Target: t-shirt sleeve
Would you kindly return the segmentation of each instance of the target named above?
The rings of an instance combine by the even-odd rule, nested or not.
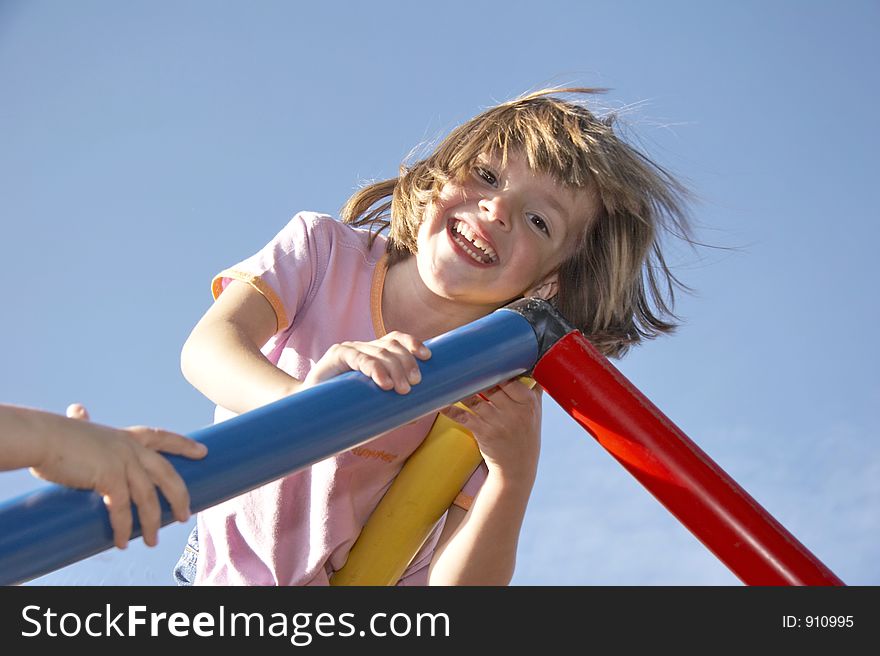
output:
[[[330,217],[305,213],[300,213],[293,217],[277,235],[257,253],[217,274],[212,281],[212,294],[216,300],[231,281],[237,280],[250,285],[265,297],[272,307],[276,316],[276,334],[289,328],[297,314],[308,304],[320,284],[328,263],[330,244],[330,231],[322,228],[322,221],[333,221]]]
[[[487,477],[488,470],[484,460],[479,465],[464,486],[453,502],[453,505],[456,505],[466,510],[470,509],[474,499]]]

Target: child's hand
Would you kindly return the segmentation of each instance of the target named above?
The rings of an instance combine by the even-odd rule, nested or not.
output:
[[[533,390],[515,378],[486,392],[466,399],[462,402],[470,411],[454,406],[449,406],[440,412],[462,425],[473,433],[490,472],[500,474],[507,480],[519,483],[532,483],[536,472],[540,448],[541,402],[542,390],[536,385]]]
[[[312,368],[303,383],[303,388],[308,387],[350,370],[359,371],[371,378],[378,386],[385,390],[393,389],[400,394],[407,394],[413,385],[417,384],[421,379],[417,358],[426,361],[431,355],[430,351],[421,341],[409,334],[394,331],[381,338],[370,342],[343,342],[332,346]]]
[[[157,532],[161,525],[161,512],[156,489],[157,485],[169,503],[176,519],[186,521],[190,515],[188,490],[175,469],[157,450],[199,460],[207,454],[207,448],[202,444],[180,435],[157,429],[139,426],[126,429],[119,429],[83,422],[71,422],[70,430],[50,435],[45,460],[30,469],[33,474],[45,480],[80,489],[93,489],[102,495],[108,511],[116,547],[125,548],[132,530],[131,502],[136,505],[145,543],[149,546],[157,545]],[[81,405],[68,408],[68,416],[88,420],[88,414]]]

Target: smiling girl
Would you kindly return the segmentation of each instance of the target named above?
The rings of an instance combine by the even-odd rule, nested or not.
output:
[[[533,93],[489,109],[451,132],[428,157],[402,169],[399,177],[361,188],[343,208],[343,223],[316,213],[298,213],[262,251],[217,275],[212,286],[216,301],[193,330],[182,352],[182,369],[189,382],[217,404],[216,421],[259,407],[349,370],[361,371],[383,389],[405,394],[420,381],[419,362],[431,356],[422,341],[475,320],[524,295],[548,299],[606,355],[621,356],[633,343],[673,329],[670,292],[677,281],[664,263],[658,235],[663,227],[687,235],[682,203],[686,190],[662,169],[617,136],[611,118],[599,119],[580,102],[561,99],[558,94],[595,93],[589,89],[552,89]],[[267,585],[326,585],[333,572],[341,568],[363,525],[405,462],[429,431],[435,416],[429,416],[198,514],[198,525],[176,572],[179,583]],[[442,411],[474,433],[484,461],[401,577],[399,584],[507,584],[512,577],[520,528],[536,474],[540,443],[541,392],[512,381],[465,402],[471,412],[452,407]]]

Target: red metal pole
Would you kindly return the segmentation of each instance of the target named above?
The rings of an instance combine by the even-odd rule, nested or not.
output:
[[[554,344],[535,367],[534,377],[549,394],[746,585],[846,585],[751,497],[657,408],[578,332],[571,332]]]

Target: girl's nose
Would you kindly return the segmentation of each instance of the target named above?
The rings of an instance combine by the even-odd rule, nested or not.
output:
[[[511,220],[509,203],[503,196],[499,195],[483,198],[478,203],[479,207],[484,213],[486,220],[498,223],[500,228],[505,229],[509,229]]]

